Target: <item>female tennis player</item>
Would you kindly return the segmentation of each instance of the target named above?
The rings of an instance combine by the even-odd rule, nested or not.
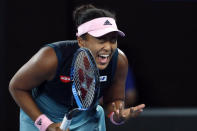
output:
[[[117,28],[115,16],[114,14],[106,10],[94,7],[93,5],[83,5],[75,9],[73,14],[77,30],[76,37],[77,35],[77,40],[67,41],[62,41],[48,44],[42,48],[25,64],[20,68],[10,81],[9,90],[12,96],[20,108],[20,131],[34,131],[38,130],[43,131],[61,131],[60,126],[65,114],[76,104],[73,99],[72,90],[71,88],[72,82],[70,78],[70,69],[74,53],[81,47],[89,48],[94,58],[100,74],[100,93],[98,99],[103,98],[105,113],[102,107],[98,105],[98,102],[95,103],[94,107],[86,111],[77,113],[72,119],[69,129],[71,131],[106,131],[105,122],[105,114],[108,116],[112,123],[118,125],[122,124],[131,117],[136,117],[142,111],[145,106],[144,104],[124,109],[124,97],[125,84],[128,68],[128,61],[126,56],[121,50],[117,48],[117,40],[118,36],[124,36],[125,34]]]

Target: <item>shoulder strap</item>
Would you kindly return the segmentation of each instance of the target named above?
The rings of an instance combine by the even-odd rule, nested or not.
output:
[[[55,52],[57,56],[58,60],[58,65],[56,75],[60,73],[61,67],[63,61],[63,57],[65,57],[64,53],[65,54],[64,50],[65,52],[65,48],[73,48],[72,47],[73,45],[77,43],[77,41],[75,40],[67,40],[65,41],[60,41],[53,43],[45,45],[48,46],[54,49]],[[69,50],[71,49],[67,49]]]

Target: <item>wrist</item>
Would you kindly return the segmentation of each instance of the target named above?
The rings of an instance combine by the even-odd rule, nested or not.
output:
[[[124,121],[118,122],[117,123],[114,119],[114,112],[112,112],[111,114],[110,112],[109,118],[112,123],[116,125],[120,125],[124,124]]]
[[[34,124],[39,130],[40,131],[46,131],[46,130],[50,124],[51,125],[53,123],[46,115],[42,114],[36,119],[36,122],[35,120]]]

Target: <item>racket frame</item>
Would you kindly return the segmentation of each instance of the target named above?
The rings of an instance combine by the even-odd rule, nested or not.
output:
[[[73,60],[71,66],[71,70],[70,77],[73,82],[72,87],[72,92],[75,100],[78,107],[79,108],[76,108],[72,109],[69,113],[65,114],[64,118],[60,127],[60,129],[65,130],[69,128],[72,118],[72,114],[73,116],[74,112],[84,111],[90,109],[97,100],[99,96],[100,92],[100,88],[99,73],[99,69],[97,68],[95,60],[90,50],[86,48],[79,48],[74,55]],[[94,69],[94,76],[95,76],[93,80],[94,84],[95,84],[94,97],[89,107],[88,108],[84,108],[81,102],[80,103],[80,98],[78,96],[77,89],[76,91],[75,83],[73,79],[74,71],[74,67],[76,59],[79,53],[83,52],[82,51],[86,53],[87,53],[88,60],[89,58],[90,60],[90,65],[92,65]]]

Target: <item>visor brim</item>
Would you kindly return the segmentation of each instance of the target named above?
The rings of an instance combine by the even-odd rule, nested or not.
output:
[[[119,35],[123,37],[126,35],[121,31],[113,28],[104,28],[106,29],[102,29],[91,31],[90,31],[87,33],[95,37],[100,37],[107,34],[111,32],[118,32]]]

